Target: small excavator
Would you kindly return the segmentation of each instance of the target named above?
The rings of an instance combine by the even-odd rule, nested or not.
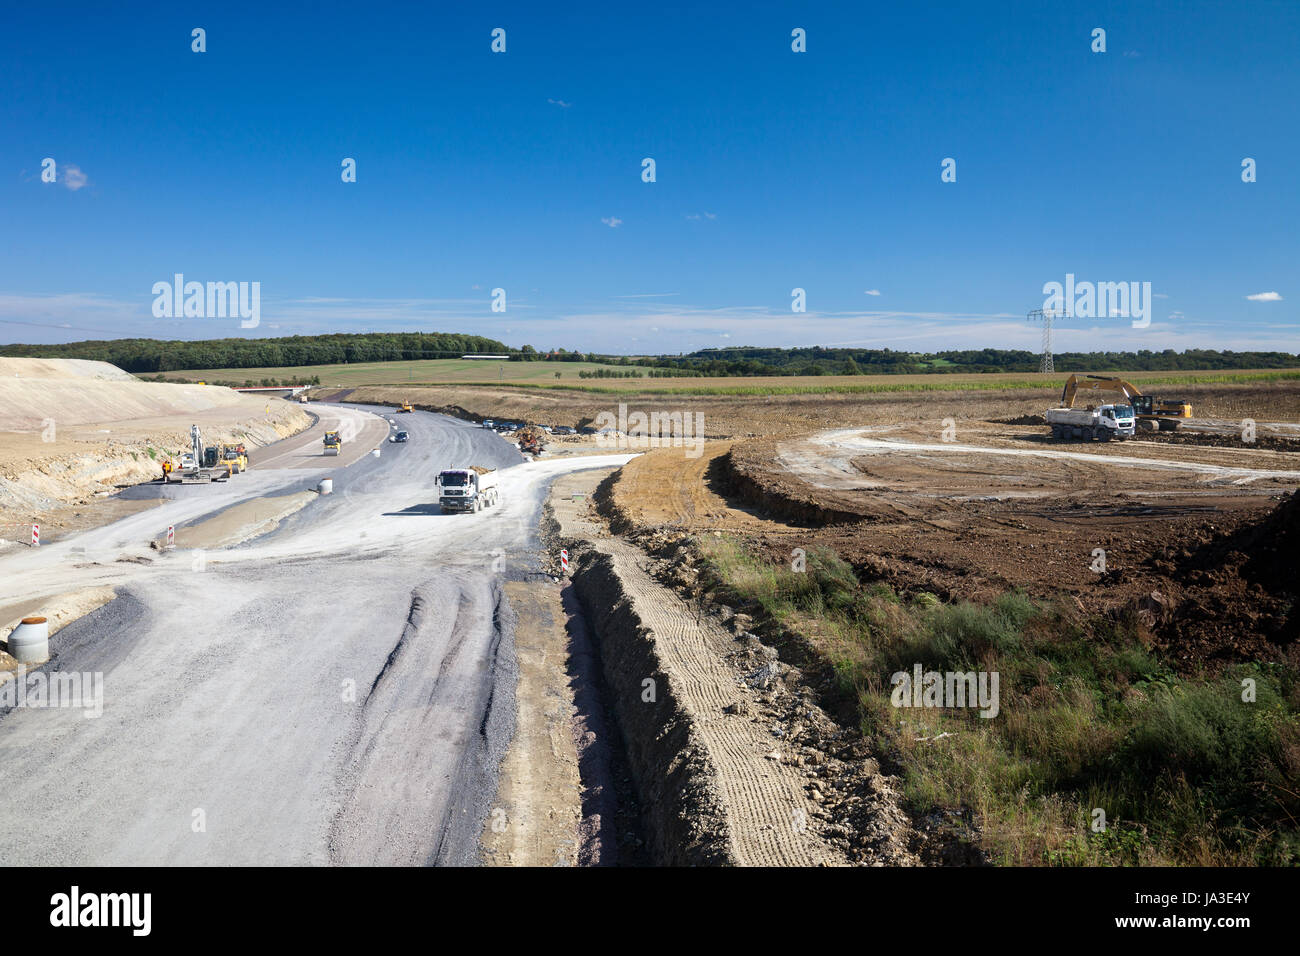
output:
[[[1135,386],[1122,378],[1093,375],[1087,375],[1081,378],[1073,373],[1067,380],[1062,393],[1061,407],[1073,409],[1079,392],[1091,393],[1106,392],[1122,394],[1128,404],[1132,406],[1140,428],[1150,431],[1173,431],[1178,428],[1179,420],[1192,417],[1191,403],[1144,394]]]

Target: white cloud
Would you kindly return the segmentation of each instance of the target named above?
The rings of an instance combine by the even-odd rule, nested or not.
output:
[[[1282,296],[1274,291],[1270,291],[1246,296],[1247,299],[1253,301],[1282,301]]]
[[[1039,351],[1039,331],[1020,314],[856,309],[848,312],[805,312],[793,323],[787,306],[764,304],[709,308],[648,298],[613,300],[553,311],[512,296],[509,315],[487,313],[485,300],[479,296],[443,299],[353,298],[310,296],[263,298],[263,326],[278,325],[280,334],[387,331],[473,331],[516,346],[564,340],[581,349],[619,354],[637,351],[629,342],[636,336],[644,349],[670,353],[723,342],[757,346],[848,346],[916,351],[994,347]],[[137,295],[121,298],[92,294],[44,295],[0,292],[0,342],[44,342],[134,336],[183,339],[219,338],[232,333],[217,319],[153,319],[147,287]],[[1176,313],[1144,330],[1132,329],[1128,319],[1062,320],[1055,330],[1056,351],[1092,351],[1103,334],[1117,350],[1203,348],[1295,351],[1295,325],[1287,323],[1265,326],[1187,318]]]
[[[65,164],[63,168],[62,177],[62,181],[66,188],[72,191],[76,191],[88,185],[88,177],[77,165]]]
[[[617,217],[602,217],[601,222],[612,228],[616,228],[622,224],[623,220]]]
[[[564,101],[560,99],[548,98],[547,103],[566,109],[572,106],[572,103]]]
[[[864,290],[864,294],[872,296],[880,296],[881,294],[880,290],[876,289],[871,289],[867,290]]]

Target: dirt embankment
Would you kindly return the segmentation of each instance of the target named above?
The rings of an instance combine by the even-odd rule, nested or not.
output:
[[[764,514],[802,525],[819,526],[861,521],[871,516],[867,510],[854,502],[850,496],[812,487],[804,482],[775,473],[771,463],[776,453],[778,442],[769,440],[749,443],[734,447],[720,461],[719,473],[720,485],[740,500],[751,505]]]
[[[678,864],[747,865],[913,864],[910,823],[900,808],[895,784],[860,747],[860,736],[829,719],[800,670],[749,631],[749,619],[721,607],[697,606],[678,584],[687,562],[681,550],[660,556],[664,541],[650,542],[650,553],[605,531],[596,502],[611,506],[610,479],[577,517],[560,514],[561,536],[573,555],[575,587],[597,640],[605,679],[658,862]]]
[[[652,840],[656,861],[665,865],[734,865],[737,861],[731,849],[726,812],[719,799],[715,768],[699,737],[694,718],[682,704],[660,658],[658,642],[652,637],[626,592],[610,555],[589,549],[580,555],[573,579],[587,616],[599,638],[603,668]],[[647,681],[655,699],[646,701]]]
[[[97,523],[84,506],[124,486],[157,478],[162,458],[173,457],[188,446],[190,425],[200,425],[206,444],[241,442],[256,448],[304,430],[312,421],[300,406],[282,400],[244,395],[223,387],[142,382],[104,363],[57,360],[0,359],[0,539],[28,541],[31,523],[40,523],[44,540]]]

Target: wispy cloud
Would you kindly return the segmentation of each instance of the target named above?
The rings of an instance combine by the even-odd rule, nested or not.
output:
[[[1278,293],[1273,291],[1247,295],[1246,298],[1252,301],[1281,301],[1283,297]]]
[[[571,107],[572,103],[561,100],[563,99],[547,98],[547,103],[566,109]]]
[[[263,295],[263,329],[277,326],[279,334],[398,331],[473,331],[515,345],[542,343],[616,354],[640,351],[672,352],[725,341],[741,345],[788,347],[814,344],[919,351],[993,347],[1037,351],[1040,335],[1022,314],[903,310],[855,310],[801,313],[794,322],[788,306],[765,304],[706,307],[665,300],[675,293],[639,293],[596,300],[568,309],[545,307],[512,295],[508,314],[492,314],[487,294],[449,298],[361,298]],[[189,340],[241,335],[219,319],[154,319],[147,289],[137,296],[114,298],[97,294],[42,295],[0,292],[0,341],[50,342],[134,336]],[[1204,348],[1295,351],[1296,334],[1293,322],[1254,327],[1210,317],[1186,317],[1175,313],[1143,330],[1132,329],[1128,318],[1064,321],[1055,328],[1056,351],[1092,351],[1101,336],[1123,350]]]
[[[714,220],[718,219],[716,213],[705,212],[702,214],[698,213],[688,214],[684,217],[688,220],[699,221],[703,219]]]
[[[62,168],[61,178],[63,183],[66,188],[72,191],[77,191],[88,185],[88,177],[78,166],[70,164],[65,164]]]
[[[864,294],[871,296],[880,296],[881,294],[880,290],[876,289],[871,289],[867,290],[864,290]]]
[[[623,220],[617,217],[602,217],[601,222],[612,228],[616,228],[622,224]]]

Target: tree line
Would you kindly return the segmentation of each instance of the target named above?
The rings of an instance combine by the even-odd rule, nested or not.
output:
[[[434,332],[345,333],[258,339],[243,338],[190,341],[131,339],[87,341],[61,344],[0,346],[0,356],[103,360],[136,375],[190,369],[279,368],[462,357],[465,353],[504,355],[513,361],[587,362],[645,370],[648,377],[705,376],[713,377],[1014,372],[1036,372],[1041,356],[1026,350],[979,349],[916,353],[887,349],[810,347],[794,348],[737,347],[700,350],[686,354],[630,357],[559,349],[540,351],[529,344],[513,350],[497,340],[466,334]],[[1161,351],[1058,353],[1053,357],[1056,371],[1168,371],[1300,368],[1300,355],[1283,352],[1191,349],[1180,352],[1170,349]]]
[[[663,356],[635,361],[705,376],[911,374],[1035,372],[1040,368],[1040,354],[1023,350],[978,349],[915,353],[883,349],[744,347],[702,350],[678,356]],[[1293,368],[1300,367],[1300,355],[1273,351],[1230,351],[1191,349],[1180,352],[1171,349],[1160,351],[1142,350],[1131,352],[1067,352],[1054,354],[1054,367],[1057,372],[1108,371],[1170,371]]]
[[[0,345],[0,356],[84,359],[108,362],[130,373],[145,374],[187,369],[274,368],[460,357],[470,353],[509,354],[512,350],[499,341],[480,336],[451,333],[377,333],[331,334],[258,339],[238,338],[193,341],[141,339],[100,340],[48,345]]]

